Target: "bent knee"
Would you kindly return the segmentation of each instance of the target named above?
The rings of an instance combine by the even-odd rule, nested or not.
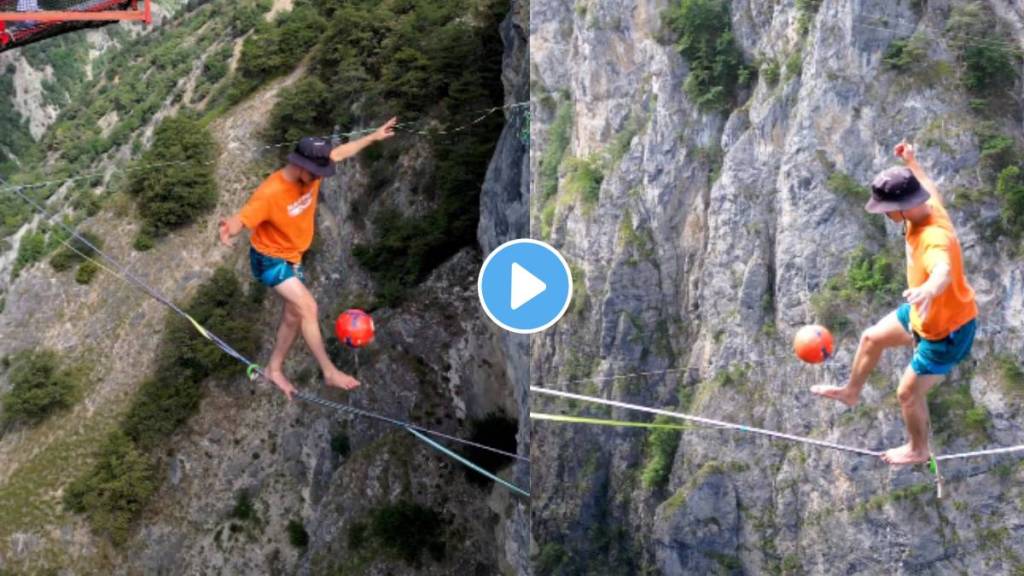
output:
[[[901,383],[897,390],[897,395],[898,401],[902,404],[908,404],[914,401],[918,393],[916,388],[912,385]]]
[[[302,317],[302,313],[299,306],[290,302],[286,302],[284,308],[285,321],[289,323],[297,323],[301,321]]]
[[[920,377],[914,376],[904,375],[897,389],[897,398],[901,404],[906,404],[911,403],[925,396],[930,388],[928,384],[918,379]]]
[[[881,349],[883,340],[878,330],[874,327],[866,329],[861,335],[860,342],[861,347],[867,350],[876,350]]]

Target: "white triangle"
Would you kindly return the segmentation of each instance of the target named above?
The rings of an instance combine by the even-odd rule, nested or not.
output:
[[[517,263],[512,263],[511,268],[511,309],[516,310],[546,290],[546,284]]]

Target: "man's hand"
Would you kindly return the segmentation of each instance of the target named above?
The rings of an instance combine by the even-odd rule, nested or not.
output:
[[[894,147],[894,154],[903,161],[907,168],[910,169],[921,185],[939,204],[944,204],[942,197],[936,185],[925,172],[916,159],[916,152],[914,147],[904,139]]]
[[[398,121],[397,117],[393,117],[371,134],[371,139],[374,141],[379,141],[387,139],[394,135],[394,127]]]
[[[398,117],[393,117],[376,130],[357,140],[343,144],[333,149],[330,154],[330,157],[333,162],[339,162],[355,155],[368,146],[376,142],[391,138],[394,134],[394,128],[397,123]]]
[[[927,283],[917,288],[910,288],[904,291],[903,295],[911,306],[915,306],[922,321],[926,318],[928,312],[932,301],[937,294],[935,289]]]
[[[894,147],[894,154],[899,158],[905,162],[908,166],[916,162],[915,151],[913,146],[904,139]]]
[[[927,281],[917,288],[910,288],[904,291],[903,295],[912,306],[916,306],[921,319],[924,320],[929,310],[932,300],[946,289],[951,282],[950,267],[948,263],[943,262],[934,266]]]
[[[219,234],[220,240],[224,245],[229,247],[233,246],[234,237],[240,233],[244,225],[238,216],[233,216],[221,219],[219,223]]]
[[[219,223],[219,235],[221,243],[229,247],[233,246],[233,239],[230,233],[229,222],[225,219],[221,219]]]

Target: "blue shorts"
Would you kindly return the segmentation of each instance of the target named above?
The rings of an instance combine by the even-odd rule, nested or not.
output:
[[[253,276],[261,283],[269,287],[274,287],[288,279],[295,277],[304,282],[304,272],[301,264],[295,264],[283,259],[265,255],[250,247],[250,263]]]
[[[911,365],[914,372],[919,375],[943,375],[947,374],[968,355],[972,347],[976,329],[976,319],[971,320],[952,332],[944,339],[935,341],[922,338],[910,328],[910,303],[903,303],[896,311],[897,317],[905,330],[913,335],[916,343]]]

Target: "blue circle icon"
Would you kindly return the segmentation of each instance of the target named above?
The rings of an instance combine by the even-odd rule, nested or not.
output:
[[[478,289],[480,300],[485,312],[491,320],[501,327],[514,333],[529,334],[541,331],[556,323],[568,309],[572,292],[572,277],[567,263],[560,253],[546,243],[531,239],[518,239],[504,243],[493,251],[484,261],[478,280]]]

